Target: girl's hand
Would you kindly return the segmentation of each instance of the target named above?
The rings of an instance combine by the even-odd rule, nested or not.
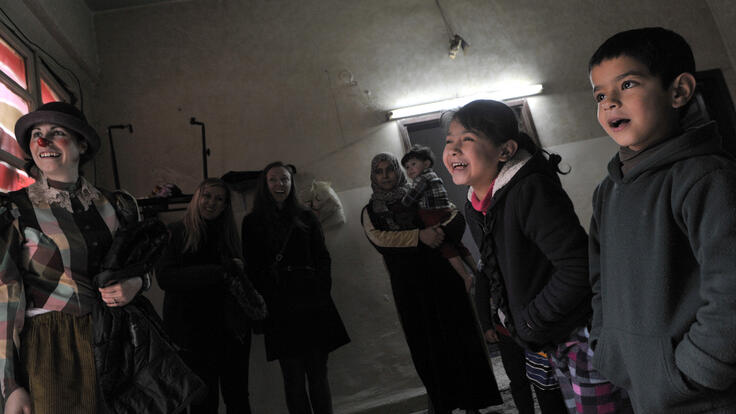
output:
[[[103,288],[99,288],[103,301],[107,304],[108,307],[121,307],[126,305],[135,298],[136,295],[140,290],[143,284],[143,281],[141,277],[134,277],[112,285]]]
[[[495,343],[499,342],[499,339],[497,334],[494,329],[490,329],[485,331],[485,340],[490,343]]]
[[[5,404],[4,414],[31,414],[31,404],[30,397],[27,391],[23,388],[19,387],[12,392],[9,396]]]
[[[419,231],[419,237],[421,242],[428,246],[432,248],[436,248],[440,246],[444,239],[444,233],[438,224],[428,228],[423,229]]]

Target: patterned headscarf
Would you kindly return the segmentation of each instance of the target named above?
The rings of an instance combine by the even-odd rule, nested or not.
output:
[[[407,180],[399,164],[398,160],[393,154],[387,153],[380,153],[373,157],[371,164],[371,184],[373,191],[371,198],[372,210],[377,213],[384,213],[388,211],[387,204],[401,200],[406,193]],[[387,160],[393,167],[397,175],[397,182],[395,187],[388,191],[382,189],[378,184],[375,177],[378,164]]]

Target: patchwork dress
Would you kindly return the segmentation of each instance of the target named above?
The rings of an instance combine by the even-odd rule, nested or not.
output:
[[[64,189],[51,188],[43,177],[27,188],[0,196],[0,327],[0,387],[4,404],[10,394],[19,387],[24,387],[30,394],[35,413],[59,412],[96,413],[99,407],[92,341],[92,320],[90,312],[99,295],[92,280],[111,244],[113,235],[120,225],[115,206],[105,195],[81,177],[76,184]]]

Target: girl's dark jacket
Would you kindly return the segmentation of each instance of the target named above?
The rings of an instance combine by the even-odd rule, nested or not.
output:
[[[291,218],[284,214],[275,214],[270,220],[252,213],[245,217],[242,224],[243,253],[255,286],[265,300],[269,313],[263,325],[268,360],[301,356],[312,348],[326,353],[350,342],[350,340],[330,294],[332,282],[331,273],[331,260],[320,224],[315,214],[308,210],[300,210],[297,214],[303,226],[293,225]],[[275,258],[283,249],[283,259],[277,263]]]
[[[483,330],[493,329],[493,319],[490,302],[493,276],[499,278],[498,288],[502,289],[501,311],[511,319],[507,327],[519,344],[530,350],[549,348],[568,339],[575,329],[585,326],[591,317],[591,290],[588,279],[587,236],[576,215],[571,201],[562,187],[556,171],[540,151],[531,155],[521,150],[514,159],[506,163],[495,180],[494,193],[485,215],[475,210],[469,200],[465,207],[467,221],[474,239],[480,250],[483,267],[476,288],[476,303]]]

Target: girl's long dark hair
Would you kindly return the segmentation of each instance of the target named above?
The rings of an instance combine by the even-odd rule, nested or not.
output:
[[[490,100],[477,100],[467,104],[455,112],[449,112],[443,115],[443,123],[446,131],[451,121],[457,121],[468,130],[491,140],[495,145],[499,146],[509,140],[514,140],[520,148],[525,150],[531,154],[541,151],[547,158],[550,167],[560,174],[566,174],[571,171],[562,171],[559,167],[562,158],[557,154],[551,153],[539,147],[528,134],[520,130],[516,116],[512,109],[502,102]]]
[[[208,225],[219,226],[217,234],[221,235],[213,242],[220,243],[223,254],[227,254],[229,258],[242,258],[242,252],[240,240],[237,232],[232,205],[232,192],[223,181],[217,178],[210,178],[201,182],[194,192],[192,199],[188,205],[183,221],[185,230],[185,240],[183,252],[194,252],[200,249],[206,243],[207,229]],[[224,209],[218,217],[208,223],[202,217],[199,210],[199,201],[206,187],[216,187],[225,189],[226,199],[226,204]]]
[[[267,165],[260,174],[258,179],[252,214],[268,222],[272,222],[278,220],[280,216],[286,216],[296,225],[303,229],[307,226],[300,217],[301,213],[309,209],[298,200],[296,195],[297,191],[295,185],[294,175],[295,173],[293,166],[285,164],[280,161],[274,161]],[[289,194],[283,203],[283,207],[280,211],[268,188],[267,179],[267,175],[270,170],[277,167],[281,167],[287,170],[291,177],[291,182]]]

